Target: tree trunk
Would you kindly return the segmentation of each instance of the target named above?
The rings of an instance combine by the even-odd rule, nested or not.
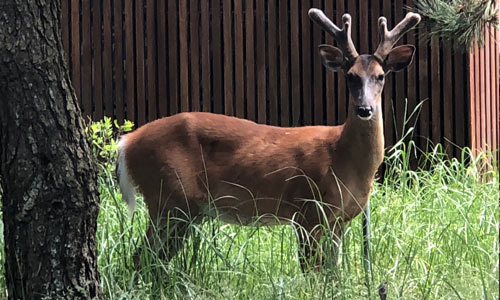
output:
[[[0,5],[0,175],[1,180],[6,260],[6,279],[9,299],[92,299],[101,297],[97,267],[96,240],[95,236],[98,207],[97,172],[84,131],[84,127],[64,58],[60,30],[60,2],[35,0],[17,1],[1,0]]]

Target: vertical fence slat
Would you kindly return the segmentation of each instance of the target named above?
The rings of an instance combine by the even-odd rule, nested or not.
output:
[[[256,13],[255,17],[256,21],[256,30],[255,34],[256,40],[256,52],[257,50],[256,59],[257,85],[257,96],[258,100],[257,104],[258,112],[257,121],[260,123],[266,123],[267,116],[266,112],[267,108],[266,101],[266,67],[265,52],[266,54],[265,27],[266,18],[265,11],[265,0],[256,0]]]
[[[488,105],[487,112],[489,121],[488,124],[488,130],[490,133],[489,148],[487,149],[491,151],[496,149],[496,145],[497,141],[496,135],[495,114],[496,114],[495,107],[495,103],[496,101],[494,88],[495,84],[495,68],[498,69],[498,65],[494,65],[493,63],[495,60],[493,52],[497,51],[498,47],[492,47],[493,38],[494,34],[494,27],[490,26],[486,28],[485,33],[486,37],[485,42],[485,47],[487,47],[487,54],[486,59],[490,67],[488,74],[489,78],[488,91]]]
[[[326,81],[326,121],[327,125],[335,125],[337,120],[336,113],[337,115],[336,103],[338,99],[336,99],[335,78],[334,73],[330,71],[325,69]],[[325,13],[330,19],[335,20],[334,12],[335,10],[335,2],[326,0],[325,3]],[[326,44],[333,45],[334,40],[330,34],[326,34]],[[316,54],[319,58],[319,52],[316,49]],[[322,64],[319,68],[323,68]]]
[[[112,14],[111,1],[104,1],[103,4],[103,60],[102,62],[104,79],[103,82],[103,89],[104,115],[111,117],[116,117],[113,113],[113,77],[112,40],[111,32],[112,28],[111,20],[112,22]]]
[[[431,62],[432,90],[431,94],[432,120],[432,140],[435,144],[441,142],[441,102],[440,79],[440,60],[439,53],[440,49],[439,42],[439,38],[433,37],[431,40]]]
[[[209,38],[210,34],[210,21],[208,13],[202,13],[209,11],[209,0],[200,0],[201,6],[201,43],[200,47],[201,53],[202,75],[201,81],[202,87],[202,105],[203,111],[211,111],[211,84],[210,61],[210,42]]]
[[[498,99],[498,93],[497,84],[499,80],[498,75],[498,67],[498,63],[495,63],[498,53],[498,49],[495,37],[497,29],[490,25],[489,31],[490,39],[489,43],[490,49],[490,56],[489,60],[492,67],[491,76],[491,115],[492,137],[492,150],[498,149],[498,145],[499,139],[497,128],[499,122],[498,115],[499,114],[497,105]]]
[[[312,99],[306,100],[306,104],[309,101],[314,104],[314,110],[313,112],[314,118],[312,123],[316,125],[321,125],[325,124],[325,118],[324,113],[325,113],[323,89],[325,83],[325,79],[323,76],[323,69],[320,56],[317,49],[318,45],[322,44],[322,32],[318,28],[313,26],[313,41],[311,49],[311,55],[313,59],[312,63],[313,71],[312,83],[314,88],[313,93]],[[317,7],[321,8],[321,0],[313,0],[313,7]],[[313,23],[309,21],[310,25]]]
[[[91,49],[92,45],[91,36],[91,19],[90,2],[85,2],[85,0],[82,4],[82,52],[81,71],[82,87],[81,91],[82,95],[83,111],[85,115],[92,116],[92,64]]]
[[[291,39],[290,43],[291,59],[291,86],[292,108],[292,125],[295,126],[300,125],[300,93],[301,95],[300,86],[300,70],[299,66],[300,62],[299,55],[299,49],[300,45],[299,38],[299,19],[300,15],[299,6],[298,0],[291,0],[290,9],[290,31]]]
[[[125,12],[124,16],[125,20],[125,71],[126,80],[125,83],[126,89],[125,93],[126,101],[126,118],[136,123],[137,123],[135,112],[135,88],[134,55],[134,30],[133,23],[134,23],[133,6],[134,2],[125,0]]]
[[[179,3],[179,54],[180,58],[179,63],[180,76],[179,80],[180,86],[180,103],[181,105],[180,110],[183,112],[189,111],[189,80],[188,67],[189,69],[188,60],[188,21],[187,0],[180,0]]]
[[[484,54],[484,63],[485,85],[484,83],[485,92],[483,96],[485,100],[485,106],[483,112],[483,123],[485,126],[485,138],[486,144],[484,150],[491,151],[491,147],[493,142],[492,138],[491,109],[491,102],[493,101],[491,97],[491,73],[494,72],[492,69],[499,66],[492,67],[490,60],[490,47],[489,30],[487,26],[483,34],[484,40],[484,46],[483,50]]]
[[[368,25],[369,18],[368,17],[369,13],[369,9],[368,7],[369,1],[359,1],[359,29],[360,35],[359,46],[360,54],[367,54],[369,51],[369,42],[370,36],[369,38],[370,29]],[[375,2],[377,1],[372,1]]]
[[[279,68],[280,76],[280,81],[279,85],[280,89],[280,104],[281,112],[280,116],[281,122],[280,126],[290,126],[290,100],[289,85],[290,81],[289,64],[290,51],[289,42],[289,1],[279,1],[279,48],[280,70]]]
[[[179,84],[178,61],[178,26],[177,1],[167,1],[167,14],[168,18],[167,22],[168,38],[168,62],[169,68],[168,75],[169,97],[168,101],[170,108],[169,114],[173,115],[179,112]]]
[[[92,61],[93,71],[94,76],[93,80],[92,99],[93,97],[94,107],[93,118],[99,120],[103,118],[102,86],[102,61],[101,57],[102,53],[101,44],[102,40],[101,23],[101,1],[93,1],[92,4],[92,39],[93,57]]]
[[[146,121],[146,108],[145,85],[144,62],[145,55],[144,48],[144,7],[142,1],[135,1],[135,43],[136,47],[135,52],[135,58],[136,68],[135,72],[136,80],[136,95],[137,115],[137,119],[138,125],[143,125]]]
[[[234,95],[235,97],[235,116],[242,118],[245,116],[245,103],[244,99],[245,95],[244,93],[245,89],[244,80],[244,51],[243,28],[243,12],[242,1],[234,1],[234,40],[235,46],[234,50],[235,68],[235,91]]]
[[[121,0],[116,0],[112,2],[114,6],[113,9],[114,16],[113,25],[114,43],[115,43],[113,51],[114,67],[113,69],[115,78],[114,81],[115,86],[114,91],[114,97],[116,105],[116,109],[115,114],[117,118],[121,125],[124,121],[125,115],[124,106],[123,83],[124,76],[123,75],[123,36],[122,32],[123,26],[123,20],[122,13],[123,13]]]
[[[475,108],[474,112],[476,116],[475,115],[475,119],[476,125],[475,123],[476,138],[475,136],[477,149],[478,150],[482,149],[481,126],[481,102],[482,90],[481,85],[482,85],[480,73],[482,68],[481,64],[480,55],[481,50],[477,47],[475,55],[475,83],[476,87],[475,89],[476,93],[475,102]]]
[[[485,110],[485,102],[486,84],[485,80],[486,66],[484,60],[484,49],[479,49],[479,105],[478,114],[479,126],[480,130],[479,149],[484,150],[485,143],[486,139],[486,130],[485,121],[483,117]]]
[[[453,59],[454,70],[453,74],[454,78],[454,91],[453,95],[455,110],[454,109],[455,115],[454,117],[455,121],[454,129],[455,131],[455,137],[454,142],[460,147],[465,147],[465,121],[466,123],[465,116],[466,110],[465,108],[466,104],[465,95],[467,82],[464,81],[464,72],[466,72],[466,64],[464,61],[464,54],[460,51],[456,50]],[[456,156],[460,156],[459,150],[457,148]]]
[[[277,0],[268,0],[268,24],[267,28],[268,36],[267,40],[268,42],[268,58],[267,63],[269,71],[268,76],[269,80],[267,85],[269,108],[269,123],[272,125],[279,125],[278,120],[278,92],[277,90],[279,85],[278,76],[279,68],[278,70],[277,50],[278,27],[277,24]]]
[[[212,30],[211,35],[212,55],[212,59],[213,63],[212,66],[213,106],[213,112],[221,114],[223,111],[223,103],[224,99],[223,92],[223,81],[222,77],[223,73],[222,63],[222,50],[221,43],[222,45],[221,28],[221,0],[211,0],[212,8],[212,14],[211,12],[212,17],[210,26]]]
[[[247,118],[251,120],[256,121],[256,114],[255,110],[256,106],[255,101],[255,82],[254,61],[255,55],[254,38],[254,8],[253,1],[246,1],[245,15],[246,43],[246,90],[247,112]]]
[[[443,135],[443,144],[446,149],[446,153],[451,157],[453,156],[453,152],[454,148],[452,141],[453,141],[453,106],[452,89],[444,87],[452,85],[452,59],[451,43],[448,41],[443,41],[443,54],[442,58],[443,62],[443,73],[442,80],[440,80],[441,84],[443,87],[443,94],[442,98],[443,104]]]
[[[79,100],[80,107],[82,107],[82,101],[80,85],[81,84],[80,71],[80,65],[81,67],[80,58],[80,17],[79,0],[72,0],[71,5],[71,39],[72,37],[71,44],[72,49],[71,52],[71,57],[72,67],[71,65],[72,73],[72,83],[75,90],[76,96]]]
[[[377,47],[379,42],[378,20],[380,16],[380,0],[373,0],[375,1],[371,1],[371,20],[369,24],[371,40],[371,46],[372,46],[369,50],[370,53],[373,53]]]
[[[257,121],[260,123],[266,123],[267,116],[266,111],[267,107],[266,100],[266,39],[265,24],[266,20],[265,7],[265,0],[256,0],[255,14],[255,43],[256,52],[255,54],[256,58],[257,84]]]
[[[311,26],[312,24],[307,13],[311,5],[311,0],[301,1],[302,9],[300,10],[301,24],[301,40],[298,41],[302,49],[302,65],[300,66],[301,84],[302,92],[301,96],[302,100],[302,106],[301,111],[303,123],[305,125],[312,125],[312,113],[311,109],[313,106],[314,99],[312,93],[312,87],[314,84],[314,80],[312,80],[312,61],[311,56],[313,55],[311,45]]]
[[[477,105],[477,109],[476,111],[477,115],[476,119],[478,130],[478,150],[480,151],[484,149],[485,132],[483,116],[484,108],[484,100],[485,88],[484,71],[485,67],[484,62],[484,52],[482,48],[478,48],[478,61],[477,63],[478,67],[478,71],[476,74],[478,81],[478,98],[476,99]]]
[[[147,96],[146,94],[147,104],[147,121],[154,121],[157,117],[157,95],[156,91],[158,85],[157,80],[156,68],[158,64],[156,57],[156,48],[157,40],[155,18],[155,0],[147,0],[146,5],[146,19],[147,57],[146,66],[147,70],[146,74]]]
[[[234,102],[233,81],[234,72],[233,65],[233,57],[232,53],[234,52],[233,46],[232,29],[233,25],[232,18],[232,0],[223,0],[223,36],[224,58],[224,114],[232,116],[234,113],[234,109],[233,100]]]
[[[166,28],[167,18],[166,10],[165,1],[157,1],[156,17],[157,19],[157,44],[158,66],[158,104],[159,116],[163,117],[168,115],[168,103],[169,91],[167,82],[168,62],[167,34]]]
[[[480,122],[481,122],[480,116],[481,106],[481,91],[480,72],[481,68],[480,63],[480,59],[479,55],[480,51],[476,45],[474,56],[474,78],[475,88],[474,107],[474,111],[475,116],[474,118],[475,122],[474,126],[475,130],[474,136],[476,143],[476,150],[478,150],[482,147],[481,138]]]
[[[199,45],[199,18],[200,16],[198,7],[199,1],[190,1],[190,15],[189,19],[190,23],[190,40],[189,44],[190,52],[190,67],[191,101],[192,105],[191,109],[194,111],[200,111],[200,68]]]
[[[498,34],[498,27],[491,26],[490,29],[492,31],[492,35],[493,41],[491,42],[492,52],[491,50],[492,55],[491,64],[493,67],[492,90],[492,107],[491,111],[493,116],[492,115],[493,138],[493,150],[496,150],[497,160],[497,164],[500,163],[500,159],[499,142],[500,138],[499,129],[500,124],[499,107],[498,108],[499,100],[499,71],[499,67],[495,67],[499,65],[498,57],[499,59],[498,43],[499,39]],[[498,7],[498,0],[496,2]]]
[[[417,104],[417,93],[416,89],[419,85],[417,79],[418,60],[415,59],[416,53],[414,53],[414,58],[412,62],[407,69],[407,87],[408,109],[409,114],[414,111]],[[411,30],[407,35],[407,43],[411,45],[416,45],[416,38],[417,30]],[[416,123],[418,115],[410,121],[409,125],[412,126]],[[413,6],[413,1],[411,0],[406,4],[409,6]],[[412,135],[415,136],[415,131]]]
[[[498,81],[500,80],[498,77],[498,68],[493,68],[492,89],[492,96],[491,101],[492,105],[491,109],[493,116],[492,115],[493,139],[493,150],[496,150],[497,160],[497,165],[500,161],[499,141],[500,139],[499,130],[500,118],[500,114],[498,106]],[[498,66],[498,56],[499,54],[497,50],[498,48],[498,27],[491,26],[490,29],[492,33],[490,37],[494,40],[490,42],[491,49],[492,48],[491,52],[492,56],[491,66]],[[498,0],[496,2],[498,8]]]
[[[479,146],[477,139],[478,135],[477,117],[476,116],[477,109],[476,105],[478,102],[479,95],[478,82],[478,78],[474,75],[478,73],[478,66],[477,61],[478,59],[477,54],[478,52],[475,46],[473,52],[469,54],[469,62],[470,66],[469,79],[471,88],[470,91],[470,114],[471,118],[470,129],[471,145],[474,150]]]
[[[419,94],[419,101],[423,101],[419,117],[419,129],[420,141],[419,145],[421,149],[425,149],[425,147],[428,141],[430,124],[429,125],[430,119],[430,113],[429,109],[430,103],[428,87],[428,42],[424,39],[420,39],[418,47],[418,63],[419,73],[418,77],[419,87],[418,86]],[[418,36],[425,36],[427,31],[425,25],[421,24],[418,28]]]
[[[474,139],[475,134],[474,132],[475,128],[474,123],[475,125],[474,103],[473,99],[475,98],[475,94],[474,73],[474,55],[472,51],[467,54],[468,60],[467,58],[468,64],[468,85],[470,86],[469,91],[468,97],[469,101],[468,100],[469,113],[468,115],[469,117],[467,126],[469,127],[469,137],[472,149],[476,148],[475,147],[475,137]]]
[[[474,141],[473,148],[476,149],[480,146],[480,142],[479,119],[479,109],[480,97],[479,76],[478,78],[479,70],[479,57],[478,55],[479,51],[476,45],[474,51],[472,58],[473,64],[473,68],[471,78],[473,81],[474,89],[473,87],[474,94],[471,98],[471,112],[473,123],[471,127],[472,128],[471,133],[472,137]]]
[[[302,7],[300,11],[301,21],[301,36],[300,45],[302,48],[301,55],[302,53],[302,61],[301,70],[299,71],[302,78],[301,83],[302,92],[301,96],[302,100],[302,107],[301,107],[303,123],[305,125],[312,125],[312,114],[311,110],[313,101],[312,92],[312,62],[311,58],[312,54],[311,43],[311,38],[310,34],[311,30],[311,22],[308,16],[308,9],[311,7],[310,0],[305,1],[301,1]],[[296,51],[299,51],[298,47]]]

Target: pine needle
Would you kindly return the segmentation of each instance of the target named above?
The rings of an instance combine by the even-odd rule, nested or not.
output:
[[[423,20],[428,26],[429,30],[424,38],[430,39],[435,36],[440,37],[446,40],[453,40],[456,49],[469,50],[476,44],[483,46],[484,42],[484,32],[489,25],[498,26],[498,9],[495,4],[495,0],[415,0],[415,11],[423,16]]]

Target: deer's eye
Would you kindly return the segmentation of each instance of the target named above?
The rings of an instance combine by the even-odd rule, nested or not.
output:
[[[385,75],[383,74],[381,74],[376,77],[377,81],[383,81],[385,77]]]
[[[346,75],[347,79],[349,82],[353,82],[353,83],[357,82],[361,80],[359,76],[355,74],[351,73],[347,73]]]

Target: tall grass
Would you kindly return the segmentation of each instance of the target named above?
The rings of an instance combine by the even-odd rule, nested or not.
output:
[[[370,274],[365,274],[362,257],[362,236],[361,215],[346,227],[340,254],[342,261],[338,267],[327,268],[319,273],[302,273],[298,261],[296,237],[291,226],[257,227],[228,225],[215,219],[189,224],[190,237],[181,250],[168,264],[160,258],[158,251],[147,251],[141,255],[142,267],[136,271],[131,260],[137,247],[142,244],[149,217],[142,201],[138,200],[138,211],[131,220],[114,181],[111,165],[103,165],[99,182],[101,197],[101,211],[98,222],[99,266],[104,290],[108,299],[377,299],[377,285],[386,282],[389,299],[499,299],[498,194],[498,173],[494,171],[484,174],[478,172],[482,160],[472,155],[469,149],[463,149],[461,158],[448,160],[439,144],[426,153],[419,151],[411,142],[398,144],[386,159],[387,168],[383,180],[374,184],[371,199],[371,250],[372,266]],[[417,154],[420,168],[410,168],[411,160]]]

